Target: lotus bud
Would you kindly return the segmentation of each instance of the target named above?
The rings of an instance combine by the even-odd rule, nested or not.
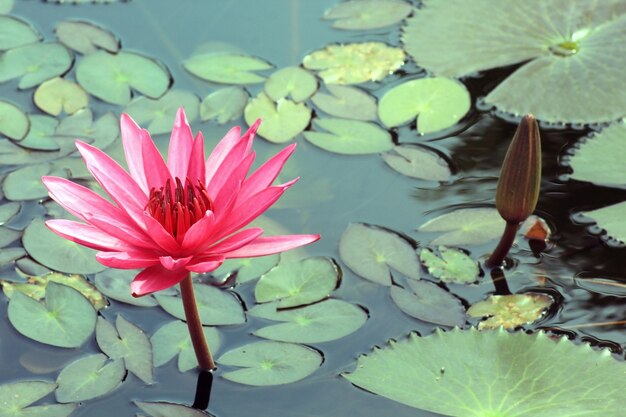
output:
[[[522,119],[510,144],[503,163],[496,191],[496,206],[499,213],[506,222],[518,224],[528,218],[535,210],[539,195],[541,176],[541,148],[539,131],[536,119],[531,115],[526,115]]]

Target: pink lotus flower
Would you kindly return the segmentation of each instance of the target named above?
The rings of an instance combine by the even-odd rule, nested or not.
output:
[[[146,130],[140,128],[126,113],[121,116],[121,133],[129,173],[101,150],[81,141],[75,142],[89,171],[111,198],[113,204],[87,188],[62,178],[46,176],[43,181],[53,199],[85,223],[61,219],[47,220],[46,225],[59,236],[100,251],[95,258],[108,267],[126,269],[143,268],[131,284],[132,295],[140,296],[176,285],[188,276],[190,271],[201,273],[213,271],[229,258],[255,257],[281,252],[316,241],[320,235],[261,236],[264,230],[257,227],[244,228],[273,204],[298,179],[279,185],[272,184],[296,145],[288,146],[248,176],[256,154],[250,150],[259,120],[242,137],[238,127],[232,128],[218,144],[205,162],[204,140],[200,131],[194,139],[182,108],[177,114],[170,140],[167,165]]]

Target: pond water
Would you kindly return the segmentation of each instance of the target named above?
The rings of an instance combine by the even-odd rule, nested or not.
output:
[[[426,336],[440,326],[410,317],[392,303],[388,287],[366,280],[352,271],[339,256],[339,242],[347,226],[356,222],[380,226],[407,237],[423,249],[439,234],[416,230],[427,221],[458,208],[493,207],[499,167],[517,125],[508,118],[472,105],[467,115],[446,130],[419,136],[414,122],[389,130],[396,144],[421,144],[440,155],[452,166],[451,180],[440,182],[410,178],[388,167],[377,152],[367,155],[341,155],[318,148],[298,134],[293,141],[299,144],[285,175],[302,178],[266,216],[291,233],[320,233],[323,239],[298,251],[288,259],[320,256],[334,259],[341,271],[340,284],[331,297],[359,305],[369,313],[366,323],[353,333],[334,341],[308,344],[324,357],[320,368],[300,381],[271,387],[258,387],[235,383],[220,376],[226,367],[220,366],[213,382],[209,412],[217,416],[401,416],[424,417],[441,415],[413,408],[357,388],[340,374],[354,371],[357,358],[392,339],[400,340],[413,331]],[[54,27],[63,20],[89,21],[109,30],[120,39],[123,51],[136,52],[159,61],[168,69],[173,80],[172,88],[187,91],[202,99],[222,85],[196,78],[183,68],[182,62],[192,56],[198,47],[210,41],[226,42],[271,63],[276,69],[301,65],[304,56],[327,45],[377,41],[401,48],[401,23],[378,29],[358,31],[336,30],[322,17],[338,0],[235,0],[217,2],[150,0],[78,5],[16,0],[11,14],[31,23],[48,42],[56,39]],[[571,220],[574,212],[593,209],[626,200],[626,192],[567,180],[568,169],[560,163],[565,150],[590,130],[546,128],[542,127],[543,172],[542,189],[536,212],[553,230],[545,251],[534,256],[527,239],[519,238],[510,256],[512,267],[505,271],[510,293],[533,291],[552,295],[555,302],[537,323],[524,325],[527,330],[545,329],[596,345],[608,346],[621,356],[626,337],[619,320],[624,319],[623,290],[618,284],[626,278],[623,268],[623,249],[607,246],[587,225]],[[22,336],[7,319],[8,298],[0,293],[0,384],[22,380],[55,381],[61,369],[80,357],[102,351],[93,336],[79,348],[51,347]],[[141,412],[131,401],[168,401],[191,406],[196,391],[197,370],[179,372],[175,359],[154,370],[154,384],[147,385],[130,373],[116,389],[102,397],[85,401],[70,415],[77,417],[133,416]],[[109,298],[109,306],[98,313],[112,323],[119,313],[150,335],[173,317],[159,307],[135,307]],[[251,333],[273,322],[249,315],[244,325],[218,326],[222,342],[216,357],[239,346],[262,340]],[[426,74],[407,57],[406,65],[380,82],[367,82],[358,86],[379,99],[391,88]],[[472,285],[450,284],[441,286],[460,298],[465,308],[496,292],[487,270]],[[474,103],[514,70],[506,67],[463,79]],[[18,90],[16,79],[0,84],[0,99],[10,101],[29,114],[43,114],[32,101],[32,89]],[[209,151],[232,126],[246,124],[243,116],[223,124],[195,119],[191,129],[203,132]],[[45,217],[44,198],[21,201],[21,211],[6,226],[21,233],[35,217]],[[498,242],[493,238],[484,244],[461,245],[474,261],[483,262]],[[89,104],[96,118],[111,110],[118,118],[125,107],[91,97]],[[248,310],[255,305],[255,281],[233,287]],[[257,138],[254,145],[261,161],[286,146]],[[23,281],[13,261],[3,264],[1,279]],[[169,134],[152,135],[162,151],[166,149]],[[262,90],[263,83],[245,86],[253,98]],[[20,165],[0,165],[2,176],[17,170]],[[608,278],[614,285],[599,285],[589,278]],[[406,278],[394,270],[394,283],[403,284]],[[437,282],[424,268],[421,277]],[[310,104],[317,119],[325,114]],[[52,393],[40,403],[55,403]],[[40,266],[28,265],[35,272],[46,271]],[[22,247],[19,238],[7,247]],[[465,328],[479,320],[467,318]],[[259,71],[267,77],[273,70]]]

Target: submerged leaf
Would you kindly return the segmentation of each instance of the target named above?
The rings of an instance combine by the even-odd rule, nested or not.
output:
[[[552,297],[544,294],[535,294],[527,293],[525,294],[503,295],[492,295],[486,300],[475,303],[468,309],[467,314],[471,317],[479,318],[484,317],[489,317],[485,320],[480,322],[478,326],[479,329],[493,329],[501,326],[506,329],[512,329],[516,327],[532,323],[541,317],[546,310],[553,302]]]
[[[409,145],[401,145],[393,147],[393,152],[384,153],[381,155],[386,164],[401,174],[414,178],[436,181],[448,181],[451,177],[451,172],[447,161],[437,154],[422,147]]]
[[[325,13],[324,18],[335,20],[332,26],[337,29],[358,30],[375,29],[390,26],[399,22],[407,16],[412,10],[411,5],[402,0],[353,0],[341,3],[334,6]]]
[[[256,122],[259,117],[263,122],[259,127],[257,134],[270,141],[276,143],[282,143],[291,140],[308,126],[311,116],[311,110],[307,108],[304,103],[295,103],[286,99],[280,99],[276,104],[264,93],[260,93],[258,96],[250,101],[245,108],[244,113],[246,123],[250,126]]]
[[[463,252],[456,249],[447,248],[439,245],[438,250],[440,257],[436,256],[430,249],[425,248],[420,253],[420,259],[428,269],[429,273],[445,282],[462,283],[472,283],[477,279],[479,272],[479,268],[476,262]]]
[[[420,320],[445,326],[462,326],[465,322],[465,310],[460,300],[449,292],[430,282],[419,280],[407,280],[408,290],[392,284],[390,291],[391,298],[398,307],[407,314]]]
[[[330,133],[314,131],[305,131],[304,136],[308,141],[321,148],[331,152],[355,155],[377,153],[389,150],[394,146],[389,132],[372,123],[354,120],[326,118],[324,119],[315,119],[314,123],[317,128],[321,128],[329,131]]]

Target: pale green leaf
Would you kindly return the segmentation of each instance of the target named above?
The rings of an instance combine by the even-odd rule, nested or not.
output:
[[[133,297],[131,293],[130,286],[131,282],[140,271],[138,270],[123,270],[106,268],[107,269],[95,275],[95,285],[99,291],[108,297],[120,302],[133,305],[145,307],[150,307],[158,305],[158,304],[152,295],[148,295],[140,297]]]
[[[321,148],[331,152],[354,155],[378,153],[390,150],[394,147],[390,133],[373,123],[355,120],[327,118],[325,119],[314,119],[314,126],[319,129],[325,129],[331,133],[327,133],[316,131],[305,131],[303,135],[308,141]]]
[[[539,319],[554,301],[549,295],[536,293],[526,293],[524,294],[496,295],[490,295],[486,300],[475,303],[467,310],[467,314],[471,317],[479,318],[488,317],[486,320],[479,322],[478,329],[493,329],[501,326],[506,329],[512,329],[518,326],[529,324]]]
[[[258,129],[257,134],[270,141],[276,143],[282,143],[291,140],[308,126],[311,116],[311,110],[303,103],[295,103],[286,99],[281,99],[276,103],[272,101],[265,93],[260,93],[257,97],[251,100],[246,106],[244,112],[245,121],[250,126],[255,123],[258,118],[262,119],[262,122]]]
[[[41,177],[50,173],[51,166],[48,164],[40,164],[27,166],[16,170],[7,175],[2,184],[2,189],[6,198],[13,201],[34,200],[43,198],[48,196],[48,192],[41,180]]]
[[[460,246],[470,244],[476,245],[485,243],[498,238],[502,235],[505,226],[505,222],[499,215],[495,208],[469,208],[465,209],[459,209],[439,216],[426,222],[419,227],[417,231],[424,232],[446,232],[430,242],[432,246],[439,245]]]
[[[99,49],[103,49],[114,53],[118,51],[119,47],[119,41],[112,33],[90,22],[82,21],[71,21],[67,20],[59,23],[56,26],[55,32],[60,41],[68,47],[82,54],[89,54],[95,52]]]
[[[73,60],[72,53],[64,46],[58,43],[34,43],[11,49],[0,56],[0,82],[20,77],[20,81],[18,85],[19,89],[25,89],[33,87],[47,80],[61,75],[70,69]]]
[[[368,93],[355,87],[327,84],[326,88],[330,94],[323,93],[318,91],[311,99],[316,106],[323,111],[335,117],[367,121],[373,121],[377,120],[377,104],[375,99]]]
[[[171,131],[174,124],[174,119],[179,108],[183,106],[188,122],[190,123],[196,120],[199,114],[199,109],[200,103],[198,97],[191,92],[180,90],[171,90],[156,100],[145,97],[138,97],[134,99],[126,106],[125,111],[134,119],[136,123],[142,126],[148,124],[148,130],[152,135],[167,133]]]
[[[226,84],[254,84],[262,82],[266,79],[254,72],[271,69],[272,65],[261,59],[246,55],[209,53],[195,55],[183,62],[183,67],[192,74],[202,79],[209,81]]]
[[[391,286],[390,291],[391,298],[398,307],[407,314],[420,320],[445,326],[462,326],[465,322],[465,309],[460,300],[449,292],[430,282],[419,280],[407,280],[407,289],[394,285]]]
[[[177,404],[164,402],[148,402],[134,401],[134,404],[138,406],[142,410],[152,417],[204,417],[211,416],[207,412],[181,404]]]
[[[64,403],[85,401],[102,396],[114,390],[123,381],[126,371],[122,360],[114,360],[107,363],[107,357],[102,354],[93,354],[81,358],[71,363],[62,370],[57,379],[58,387],[55,394],[57,401]]]
[[[324,14],[325,19],[335,20],[332,25],[336,29],[357,30],[362,30],[382,28],[396,24],[406,17],[412,9],[410,4],[402,0],[352,0],[335,5]]]
[[[275,101],[290,96],[293,101],[298,102],[302,102],[314,94],[318,86],[317,79],[309,72],[299,67],[286,67],[275,72],[266,80],[264,90],[268,97]]]
[[[623,220],[626,219],[626,202],[623,202],[589,211],[582,212],[583,215],[592,218],[600,229],[606,230],[608,237],[617,241],[624,243],[626,243],[626,222]]]
[[[440,279],[445,282],[460,283],[471,283],[477,280],[479,272],[478,264],[463,252],[457,249],[448,248],[439,245],[438,250],[440,256],[435,255],[430,249],[426,248],[421,250],[420,255],[420,259],[428,270],[430,274]]]
[[[450,168],[446,160],[434,152],[419,146],[405,145],[401,145],[393,147],[393,152],[383,153],[381,156],[387,165],[401,174],[414,178],[441,182],[450,180],[451,174]]]
[[[30,126],[29,118],[23,110],[17,106],[7,101],[0,100],[0,134],[4,135],[12,139],[17,140],[24,138],[28,131]]]
[[[205,97],[200,106],[200,116],[203,121],[214,119],[221,125],[239,118],[243,115],[244,109],[249,99],[249,95],[243,88],[231,86],[219,89]]]
[[[87,107],[88,103],[88,96],[84,90],[76,83],[60,78],[54,78],[41,84],[35,92],[33,100],[39,109],[49,114],[57,116],[63,111],[68,114],[72,114],[81,109]]]
[[[30,24],[15,17],[0,15],[0,51],[2,51],[37,42],[40,40],[40,35]]]
[[[0,386],[0,417],[68,417],[75,409],[77,404],[50,404],[27,407],[31,404],[39,400],[54,391],[57,387],[55,383],[40,381],[18,381],[20,382],[7,383]]]

